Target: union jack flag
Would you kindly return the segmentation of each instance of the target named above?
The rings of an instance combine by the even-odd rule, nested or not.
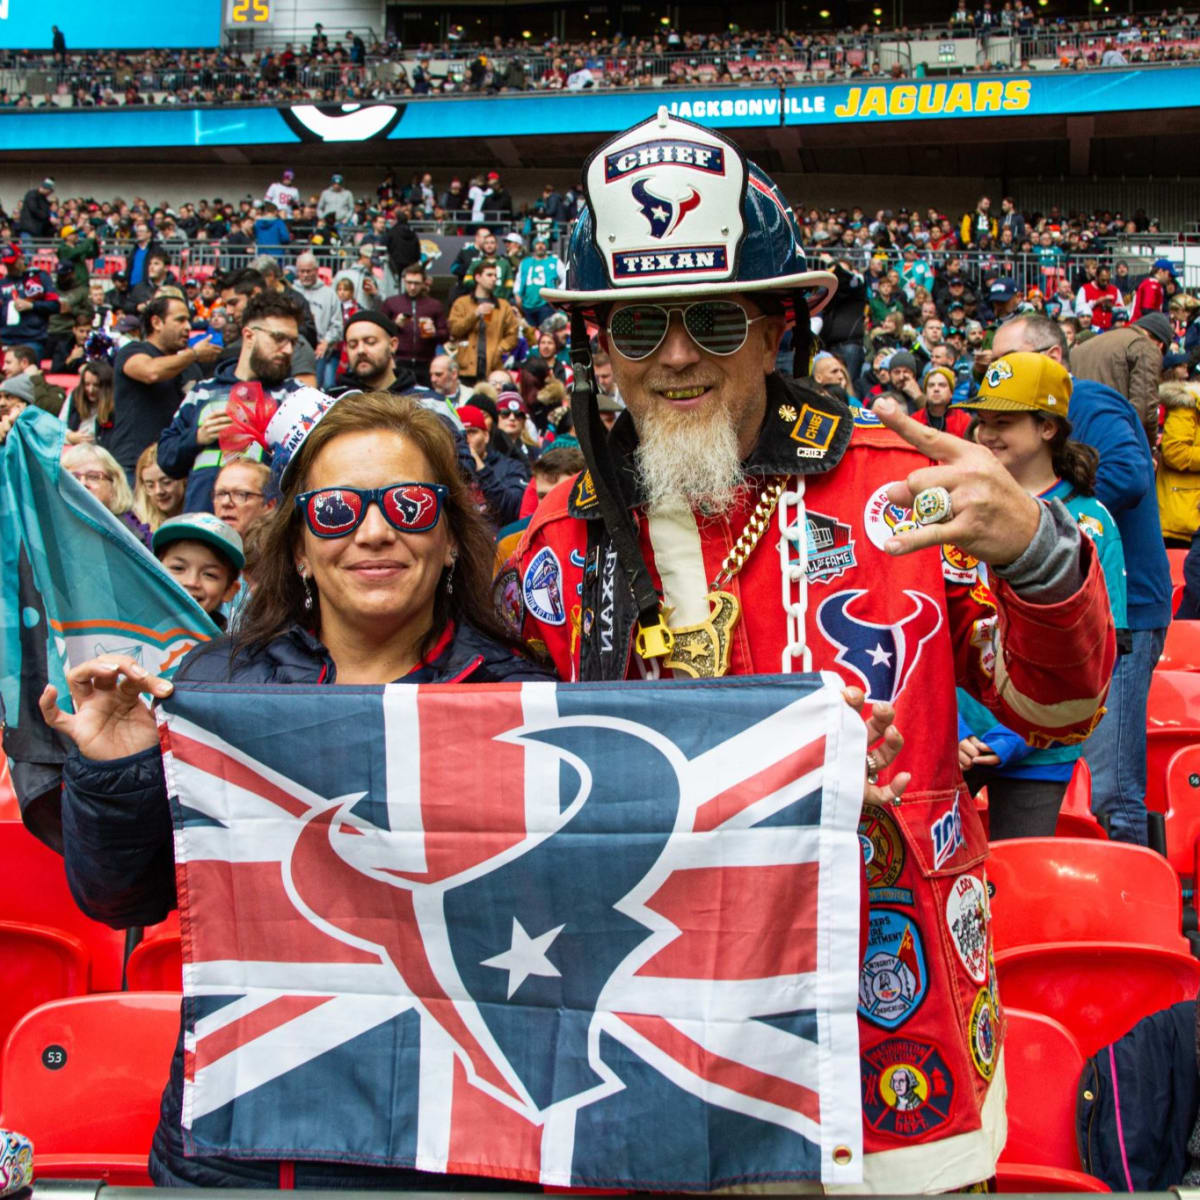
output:
[[[832,676],[632,684],[245,688],[180,684],[159,712],[173,817],[184,951],[184,1141],[192,1153],[382,1164],[561,1185],[706,1190],[752,1180],[859,1182],[862,1158],[857,1025],[861,851],[857,836],[866,734]]]

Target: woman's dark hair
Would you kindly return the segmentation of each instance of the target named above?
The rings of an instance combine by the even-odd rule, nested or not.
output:
[[[101,360],[90,360],[83,365],[80,371],[79,380],[71,394],[72,404],[76,414],[81,422],[95,414],[98,426],[106,426],[111,423],[114,405],[114,372],[111,365]],[[98,397],[95,410],[91,410],[86,394],[84,375],[88,373],[94,374],[98,385]]]
[[[1100,457],[1092,446],[1070,439],[1072,427],[1068,419],[1035,413],[1033,418],[1041,425],[1053,423],[1057,429],[1049,444],[1053,468],[1058,476],[1069,483],[1075,492],[1087,496],[1094,495],[1096,474]]]
[[[306,589],[294,561],[303,535],[303,518],[294,498],[306,489],[308,472],[320,451],[341,435],[364,432],[395,433],[414,443],[431,466],[431,482],[441,483],[449,489],[442,511],[458,550],[456,563],[444,573],[435,595],[432,625],[418,648],[423,656],[433,648],[449,621],[468,625],[519,652],[524,647],[499,620],[491,595],[495,548],[492,534],[475,505],[459,468],[453,437],[446,422],[411,398],[384,392],[351,393],[340,399],[305,439],[289,471],[278,507],[265,523],[255,575],[255,587],[239,621],[234,640],[234,653],[259,650],[294,623],[320,629],[321,596],[315,592],[312,610],[305,609]],[[453,591],[444,585],[453,579]]]

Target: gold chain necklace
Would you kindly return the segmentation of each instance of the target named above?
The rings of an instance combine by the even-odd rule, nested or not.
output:
[[[663,665],[678,673],[697,678],[719,677],[727,673],[732,644],[731,633],[740,617],[740,602],[726,587],[740,571],[770,525],[786,481],[779,479],[767,486],[761,493],[754,509],[713,579],[707,597],[710,611],[708,619],[696,624],[672,630],[673,644],[671,652]]]
[[[722,588],[739,573],[770,524],[784,487],[782,478],[767,486],[760,495],[757,503],[735,543],[726,556],[710,586],[712,591]]]

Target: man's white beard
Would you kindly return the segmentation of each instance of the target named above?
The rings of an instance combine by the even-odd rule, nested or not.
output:
[[[651,507],[681,495],[706,513],[717,514],[728,511],[744,478],[739,453],[737,433],[727,411],[719,407],[706,417],[673,411],[664,404],[653,404],[642,414],[638,424],[639,445],[636,451],[636,463],[645,498]]]

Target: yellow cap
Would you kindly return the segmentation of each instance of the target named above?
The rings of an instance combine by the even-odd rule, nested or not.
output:
[[[957,407],[974,410],[1039,412],[1066,418],[1073,385],[1068,371],[1054,359],[1035,352],[1013,352],[993,361],[986,371],[975,396],[960,402]]]

